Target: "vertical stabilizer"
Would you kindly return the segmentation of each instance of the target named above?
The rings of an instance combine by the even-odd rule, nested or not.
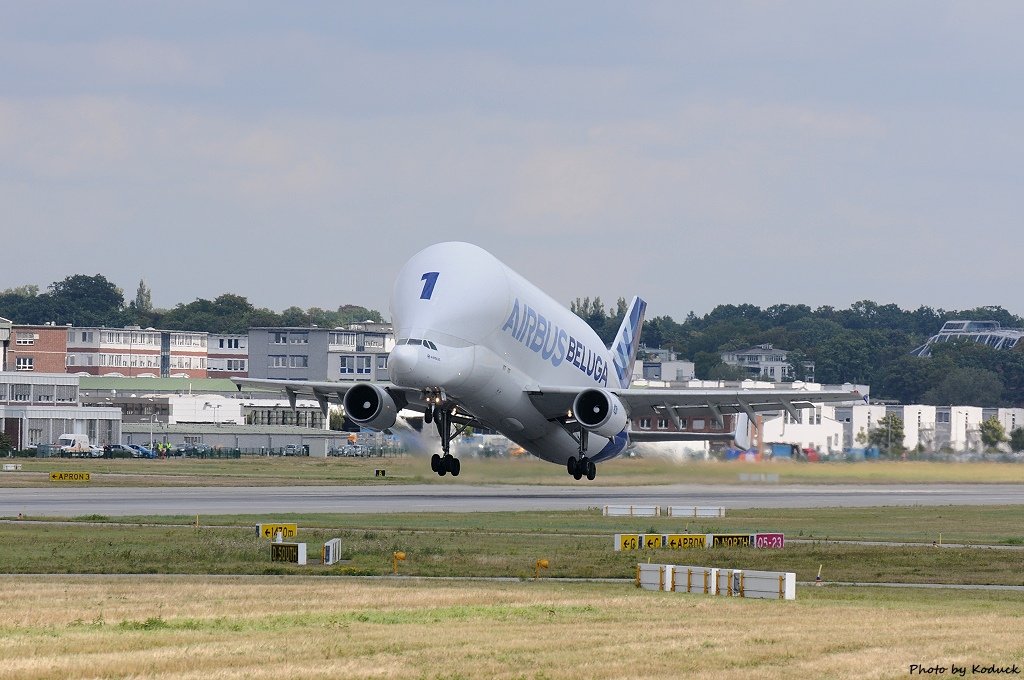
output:
[[[613,354],[613,362],[619,387],[628,389],[639,344],[640,333],[647,303],[638,297],[634,297],[631,301],[611,349]]]

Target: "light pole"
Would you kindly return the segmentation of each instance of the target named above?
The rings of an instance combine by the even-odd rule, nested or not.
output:
[[[213,409],[215,416],[215,426],[219,426],[219,417],[218,411],[222,404],[213,404],[207,401],[204,405],[204,409]]]

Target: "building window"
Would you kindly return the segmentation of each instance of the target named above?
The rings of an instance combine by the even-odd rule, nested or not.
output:
[[[288,337],[287,333],[279,332],[271,333],[271,344],[287,344]]]
[[[246,360],[239,360],[229,359],[226,363],[228,371],[246,371]]]
[[[641,418],[639,421],[639,428],[645,430],[649,430],[651,426],[651,418]]]
[[[16,345],[33,345],[35,342],[36,336],[34,333],[26,332],[16,332]]]
[[[356,373],[361,374],[367,374],[371,373],[371,356],[358,356],[356,359]]]
[[[706,428],[705,419],[693,419],[693,430],[705,430]]]
[[[662,430],[668,429],[667,428],[667,419],[661,418],[660,417],[657,421],[657,429]]]
[[[302,355],[295,355],[290,357],[290,368],[304,368],[308,367],[308,356]]]
[[[355,357],[351,356],[342,356],[340,359],[340,374],[346,375],[355,373]]]
[[[288,357],[284,355],[269,355],[269,368],[280,368],[287,367],[287,363]]]
[[[16,371],[34,371],[34,357],[22,357],[20,356],[16,358]]]
[[[388,355],[378,355],[377,360],[377,366],[378,370],[387,370],[387,363]]]
[[[293,333],[288,336],[291,344],[308,344],[308,333]]]
[[[329,338],[329,343],[332,345],[340,345],[344,346],[355,347],[356,343],[356,334],[352,332],[331,332]]]

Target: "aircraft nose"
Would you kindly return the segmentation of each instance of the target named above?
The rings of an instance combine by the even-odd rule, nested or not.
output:
[[[403,378],[408,378],[414,373],[419,357],[419,347],[408,345],[398,345],[390,352],[388,360],[388,370],[391,381],[397,385],[403,384]]]

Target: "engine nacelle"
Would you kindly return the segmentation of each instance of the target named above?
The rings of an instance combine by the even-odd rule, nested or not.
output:
[[[573,414],[582,427],[593,433],[607,438],[611,438],[620,433],[627,425],[627,413],[624,406],[616,395],[604,389],[588,389],[577,395],[573,403]]]
[[[390,428],[395,424],[397,416],[397,406],[388,392],[377,385],[363,383],[354,386],[346,392],[342,403],[346,416],[351,420],[361,426],[380,431]]]

